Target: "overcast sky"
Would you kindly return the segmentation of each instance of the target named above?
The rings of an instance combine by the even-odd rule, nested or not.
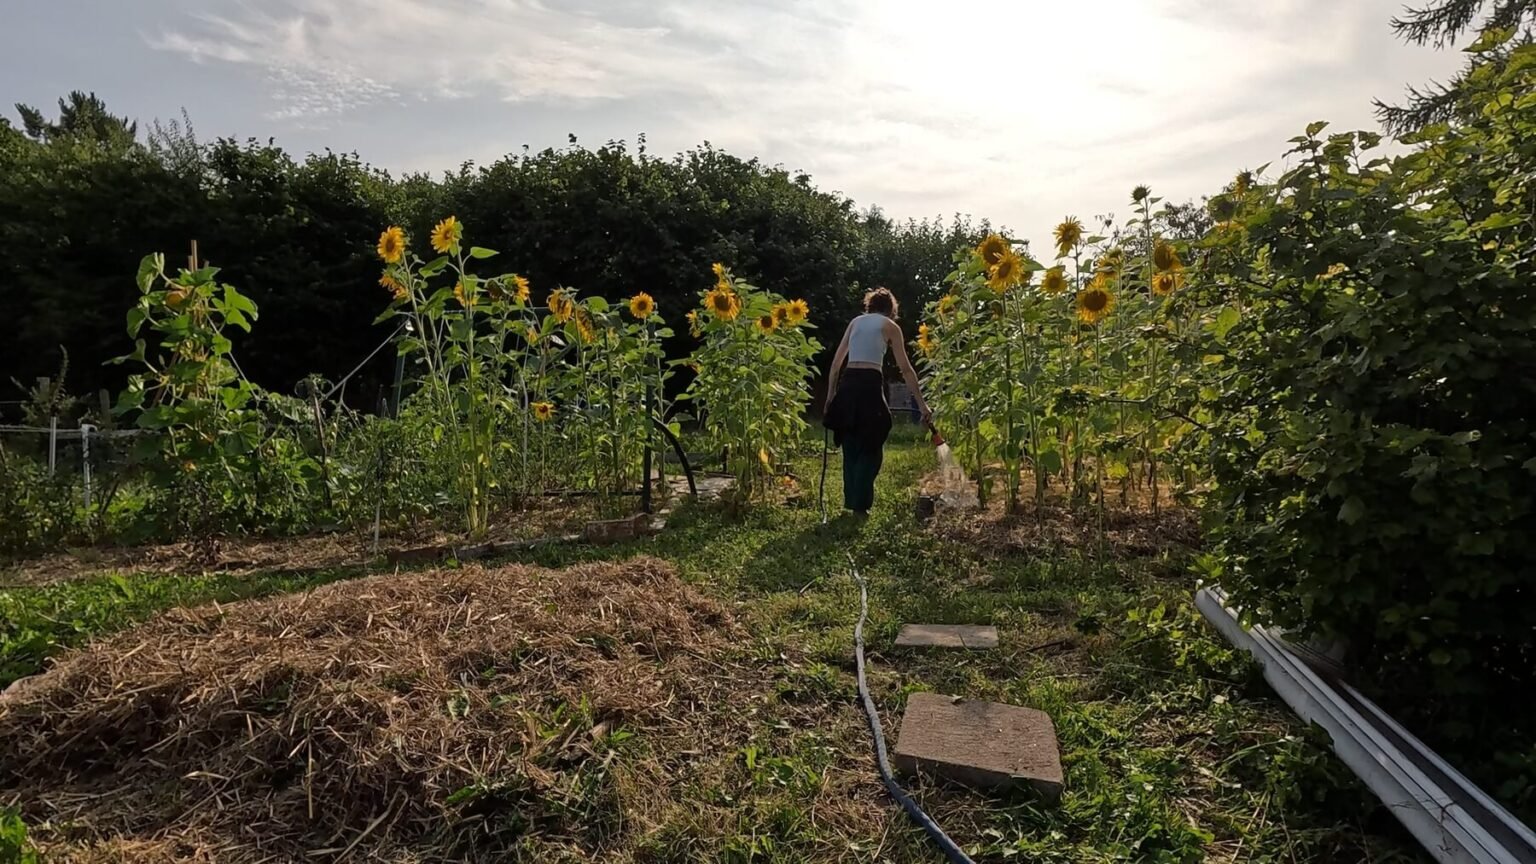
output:
[[[177,0],[6,0],[0,37],[0,97],[14,123],[13,101],[48,106],[70,89],[94,90],[116,111],[147,121],[188,111],[200,136],[272,137],[292,152],[346,149],[385,169],[439,171],[517,150],[562,145],[570,132],[589,145],[645,133],[652,153],[670,154],[703,141],[813,175],[816,183],[899,217],[969,213],[1009,225],[1043,252],[1050,227],[1065,214],[1126,213],[1129,189],[1141,181],[1172,200],[1215,191],[1239,169],[1275,159],[1309,120],[1331,119],[1335,128],[1375,128],[1369,99],[1398,97],[1405,85],[1443,76],[1460,64],[1461,55],[1399,44],[1387,24],[1401,4],[1392,0],[1098,0],[1050,3],[1027,0]]]

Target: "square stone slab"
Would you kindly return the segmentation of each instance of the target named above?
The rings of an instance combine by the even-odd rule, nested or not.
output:
[[[978,788],[993,789],[1030,785],[1049,801],[1059,801],[1064,777],[1054,724],[1049,715],[1039,710],[997,703],[964,701],[955,697],[920,692],[909,695],[894,756],[897,769],[907,774],[928,773]]]
[[[905,624],[896,638],[895,645],[899,647],[928,647],[990,649],[996,648],[998,644],[998,633],[995,627],[986,625]]]

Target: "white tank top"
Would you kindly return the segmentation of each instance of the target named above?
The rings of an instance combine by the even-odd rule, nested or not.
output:
[[[877,313],[865,313],[855,318],[850,325],[847,360],[851,363],[865,363],[879,365],[883,363],[887,345],[884,328],[887,317]]]

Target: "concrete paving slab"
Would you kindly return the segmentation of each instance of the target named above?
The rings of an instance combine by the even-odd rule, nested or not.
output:
[[[894,754],[897,769],[908,774],[927,773],[983,789],[1001,789],[1029,785],[1050,802],[1058,801],[1062,792],[1063,774],[1054,723],[1048,714],[1034,709],[998,703],[965,701],[956,697],[930,693],[914,693],[909,696]]]

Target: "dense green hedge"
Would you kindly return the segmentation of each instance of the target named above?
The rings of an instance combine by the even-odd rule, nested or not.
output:
[[[502,250],[508,267],[531,277],[537,295],[559,284],[612,299],[647,290],[673,318],[694,304],[715,260],[783,295],[807,298],[818,325],[832,333],[855,311],[862,285],[886,284],[913,304],[947,272],[952,248],[977,241],[989,228],[965,219],[896,223],[837,194],[818,191],[807,176],[730,155],[706,145],[665,160],[622,142],[515,154],[483,167],[465,166],[438,179],[417,175],[395,178],[347,155],[328,152],[295,159],[273,144],[224,140],[199,145],[183,127],[140,142],[90,98],[76,93],[53,126],[22,131],[0,121],[0,249],[0,308],[7,312],[10,337],[0,341],[0,368],[24,382],[54,373],[62,344],[73,361],[70,384],[75,393],[122,386],[122,372],[100,362],[132,350],[121,321],[138,294],[130,277],[142,255],[161,250],[175,256],[196,238],[202,258],[225,269],[221,279],[241,286],[263,310],[263,326],[239,349],[242,368],[259,384],[284,393],[311,372],[335,379],[349,370],[388,334],[371,322],[387,301],[372,247],[383,225],[398,223],[423,242],[434,221],[452,212],[481,243]],[[365,407],[391,372],[390,358],[381,355],[348,394]]]
[[[1530,713],[1510,707],[1528,703],[1536,678],[1536,285],[1536,45],[1497,54],[1467,78],[1462,122],[1429,127],[1408,139],[1410,154],[1384,158],[1370,132],[1323,136],[1320,122],[1296,139],[1284,171],[1270,184],[1239,182],[1212,203],[1219,224],[1204,246],[1216,280],[1207,286],[1229,305],[1225,345],[1210,360],[1211,380],[1203,382],[1223,581],[1258,618],[1349,639],[1366,683],[1424,732],[1469,758],[1504,796],[1530,809],[1536,768]]]

